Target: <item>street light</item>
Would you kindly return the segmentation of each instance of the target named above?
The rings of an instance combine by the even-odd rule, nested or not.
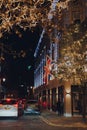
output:
[[[0,76],[0,98],[3,98],[5,95],[4,96],[5,92],[5,88],[2,84],[3,81],[3,84],[6,80],[6,78],[1,78]]]
[[[6,78],[3,78],[2,81],[5,82],[6,80]]]

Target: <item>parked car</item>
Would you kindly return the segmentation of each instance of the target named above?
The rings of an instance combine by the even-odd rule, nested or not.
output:
[[[40,111],[38,101],[36,100],[28,100],[27,103],[25,111],[24,109],[24,114],[33,114],[40,115]]]
[[[16,117],[17,119],[18,115],[18,103],[16,99],[12,99],[9,98],[5,99],[1,99],[0,102],[0,117]]]

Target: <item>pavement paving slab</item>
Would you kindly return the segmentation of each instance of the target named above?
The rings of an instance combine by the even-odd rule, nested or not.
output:
[[[64,127],[62,126],[67,127],[71,127],[80,128],[78,127],[82,128],[86,128],[87,130],[87,116],[85,120],[86,121],[84,121],[82,116],[74,116],[70,117],[58,116],[59,115],[55,112],[47,110],[46,110],[42,112],[41,115],[42,120],[46,123],[53,126],[60,126]]]

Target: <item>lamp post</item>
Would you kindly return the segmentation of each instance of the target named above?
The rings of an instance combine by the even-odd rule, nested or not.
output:
[[[86,120],[86,100],[87,86],[87,70],[86,66],[82,67],[84,68],[84,75],[82,81],[82,85],[83,99],[83,104],[81,105],[83,105],[82,109],[83,119],[84,123]]]
[[[83,96],[83,105],[82,109],[83,119],[84,123],[86,120],[86,92],[87,88],[86,90],[87,86],[87,82],[84,82],[83,86],[82,84]]]
[[[1,94],[3,90],[2,91],[2,86],[1,81],[2,83],[2,77],[1,73],[2,69],[2,61],[4,60],[3,55],[3,45],[4,44],[0,43],[1,44],[0,49],[1,50],[0,57],[0,99],[2,97]]]
[[[1,82],[1,56],[0,59],[0,99],[1,97],[1,93],[2,89]]]

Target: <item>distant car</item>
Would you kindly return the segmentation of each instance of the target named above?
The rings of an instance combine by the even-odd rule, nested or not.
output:
[[[18,103],[16,99],[12,99],[8,98],[6,99],[1,99],[0,102],[0,117],[14,117],[18,118]]]
[[[28,100],[27,102],[27,106],[25,110],[24,109],[24,114],[30,114],[33,115],[31,114],[40,115],[41,114],[39,109],[38,102],[37,100]]]

